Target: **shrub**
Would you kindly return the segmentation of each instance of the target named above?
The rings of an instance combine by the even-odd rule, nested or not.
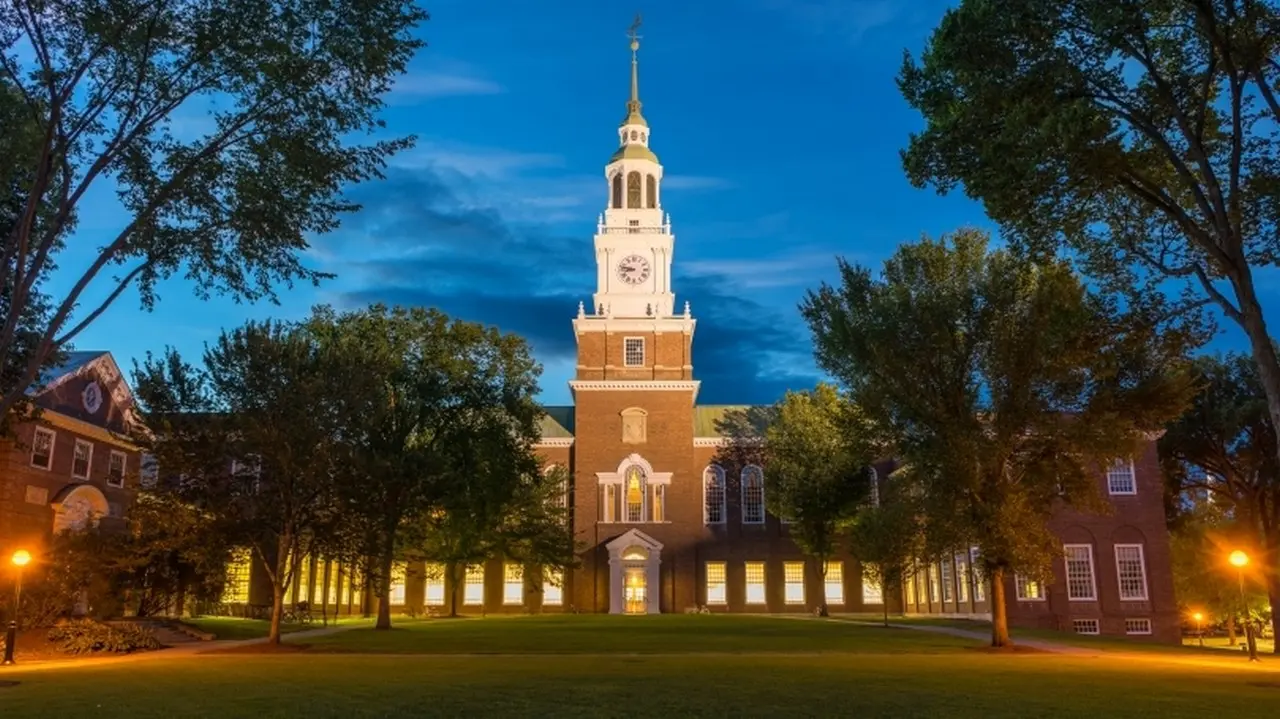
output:
[[[77,619],[60,622],[49,630],[47,637],[61,651],[72,654],[101,653],[129,653],[134,651],[159,649],[162,645],[148,629],[134,624],[112,626],[88,619]]]

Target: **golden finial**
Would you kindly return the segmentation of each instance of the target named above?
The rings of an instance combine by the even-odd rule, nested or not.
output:
[[[647,125],[641,113],[641,105],[638,88],[638,63],[637,52],[640,46],[639,41],[642,37],[637,34],[642,22],[641,15],[637,13],[628,31],[628,36],[630,40],[630,46],[633,54],[631,72],[631,96],[627,105],[628,111],[627,119],[622,124],[628,124]]]

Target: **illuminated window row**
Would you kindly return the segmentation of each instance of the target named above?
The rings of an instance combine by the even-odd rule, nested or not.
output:
[[[705,603],[709,606],[720,606],[728,604],[727,575],[727,562],[711,561],[704,564],[704,577]],[[783,562],[783,601],[789,605],[806,605],[805,562],[799,561]],[[767,603],[766,579],[766,563],[761,561],[743,562],[744,572],[744,591],[745,603],[749,605],[763,605]],[[843,563],[838,561],[826,562],[825,572],[821,579],[825,592],[825,599],[828,604],[845,604]],[[863,577],[863,604],[879,604],[883,602],[883,596],[879,584],[870,577]]]

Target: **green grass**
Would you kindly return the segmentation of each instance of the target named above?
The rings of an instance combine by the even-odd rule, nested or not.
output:
[[[176,716],[252,717],[495,716],[626,717],[771,716],[947,717],[964,718],[1118,716],[1141,719],[1269,716],[1280,699],[1280,666],[1193,666],[1132,657],[1083,657],[1043,654],[994,654],[979,650],[978,643],[911,630],[893,630],[793,618],[677,616],[651,617],[536,617],[417,621],[389,633],[360,629],[302,640],[317,649],[372,653],[398,650],[398,656],[307,652],[163,657],[115,663],[84,663],[64,669],[0,671],[0,679],[19,683],[0,689],[4,718],[60,716],[155,718]],[[511,655],[466,654],[487,649]],[[709,655],[700,651],[742,652]]]
[[[242,640],[267,637],[270,625],[269,620],[250,619],[229,617],[198,617],[182,619],[183,623],[205,632],[212,634],[219,640]],[[324,625],[317,621],[310,624],[282,624],[281,629],[282,634],[315,629],[322,629]],[[357,618],[342,618],[336,624],[346,624],[370,621]],[[336,622],[331,619],[328,625],[333,626]]]

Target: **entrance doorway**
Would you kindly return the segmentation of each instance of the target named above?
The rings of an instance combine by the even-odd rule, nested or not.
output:
[[[624,571],[624,611],[628,614],[647,614],[646,589],[646,568],[642,566],[627,566]]]

